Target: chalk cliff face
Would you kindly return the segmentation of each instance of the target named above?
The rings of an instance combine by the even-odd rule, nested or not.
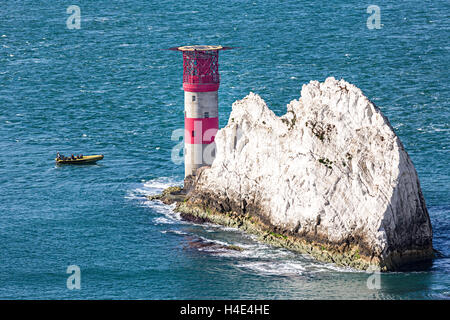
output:
[[[302,87],[300,99],[290,102],[285,115],[278,118],[258,95],[251,93],[243,99],[234,103],[227,126],[217,132],[216,139],[216,157],[211,167],[204,167],[199,170],[190,193],[190,203],[202,203],[220,212],[235,212],[242,215],[250,214],[257,216],[279,233],[291,236],[340,254],[351,252],[351,259],[330,259],[341,264],[365,268],[371,265],[378,266],[385,270],[393,270],[405,263],[432,257],[432,229],[416,171],[402,144],[384,115],[357,87],[345,81],[329,78],[323,83],[312,81]],[[365,263],[352,264],[356,259]]]

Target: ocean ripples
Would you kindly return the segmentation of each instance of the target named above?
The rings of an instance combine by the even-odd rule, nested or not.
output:
[[[450,158],[447,153],[450,134],[448,46],[441,39],[449,39],[443,12],[445,1],[415,1],[381,4],[383,29],[368,31],[366,5],[348,2],[312,3],[262,1],[252,3],[235,0],[216,3],[213,12],[207,2],[141,2],[133,0],[122,2],[100,1],[81,3],[82,24],[80,30],[67,30],[65,5],[47,1],[20,1],[6,1],[0,13],[0,106],[0,215],[1,227],[0,296],[4,298],[72,298],[60,281],[68,262],[81,264],[87,273],[86,286],[76,298],[302,298],[448,298],[449,249],[449,178]],[[171,140],[172,131],[184,127],[181,54],[161,49],[188,44],[220,44],[238,47],[220,54],[221,82],[219,109],[221,127],[227,123],[233,101],[244,97],[252,90],[261,95],[276,115],[285,114],[288,101],[299,98],[302,84],[332,76],[345,79],[361,88],[386,114],[416,166],[433,225],[434,245],[445,257],[435,261],[431,271],[403,278],[401,273],[385,276],[382,290],[375,292],[366,289],[366,273],[338,268],[283,249],[270,247],[236,229],[209,224],[200,225],[182,221],[173,208],[145,198],[170,186],[183,184],[183,165],[171,162],[171,149],[180,142]],[[106,156],[98,165],[80,168],[54,166],[55,151],[64,153],[100,153]],[[242,251],[226,249],[231,245],[242,247]]]

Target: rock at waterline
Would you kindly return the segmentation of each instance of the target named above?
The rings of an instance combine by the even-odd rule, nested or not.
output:
[[[251,93],[242,100],[235,102],[226,127],[218,131],[216,138],[216,157],[211,167],[200,168],[195,176],[188,179],[189,188],[186,201],[178,202],[177,210],[213,222],[240,227],[261,236],[262,240],[310,254],[319,259],[362,269],[374,266],[386,270],[395,270],[407,263],[431,258],[433,254],[431,224],[416,171],[407,153],[385,116],[357,87],[345,81],[328,78],[323,84],[315,81],[303,86],[300,99],[289,103],[285,116],[277,117],[258,95]]]

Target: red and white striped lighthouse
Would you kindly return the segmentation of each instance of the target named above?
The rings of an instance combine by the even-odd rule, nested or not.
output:
[[[196,170],[203,166],[211,164],[215,156],[215,146],[214,139],[219,126],[218,115],[218,91],[220,83],[218,58],[220,50],[232,49],[228,47],[206,45],[197,45],[172,48],[170,50],[177,50],[183,52],[183,87],[185,94],[185,105],[184,109],[185,125],[185,132],[184,136],[185,146],[184,150],[185,170],[185,176],[194,175]]]

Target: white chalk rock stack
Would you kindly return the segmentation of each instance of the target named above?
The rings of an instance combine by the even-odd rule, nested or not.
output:
[[[220,201],[240,203],[245,207],[259,208],[260,214],[272,225],[297,235],[301,238],[338,247],[358,247],[360,255],[386,270],[394,270],[408,262],[429,258],[432,254],[432,231],[429,217],[415,168],[384,114],[356,87],[346,81],[329,78],[323,83],[315,81],[303,86],[300,99],[292,101],[287,107],[287,113],[278,118],[258,95],[251,93],[242,100],[235,102],[227,125],[216,134],[216,157],[211,167],[201,171],[195,189],[196,194],[203,193]]]

